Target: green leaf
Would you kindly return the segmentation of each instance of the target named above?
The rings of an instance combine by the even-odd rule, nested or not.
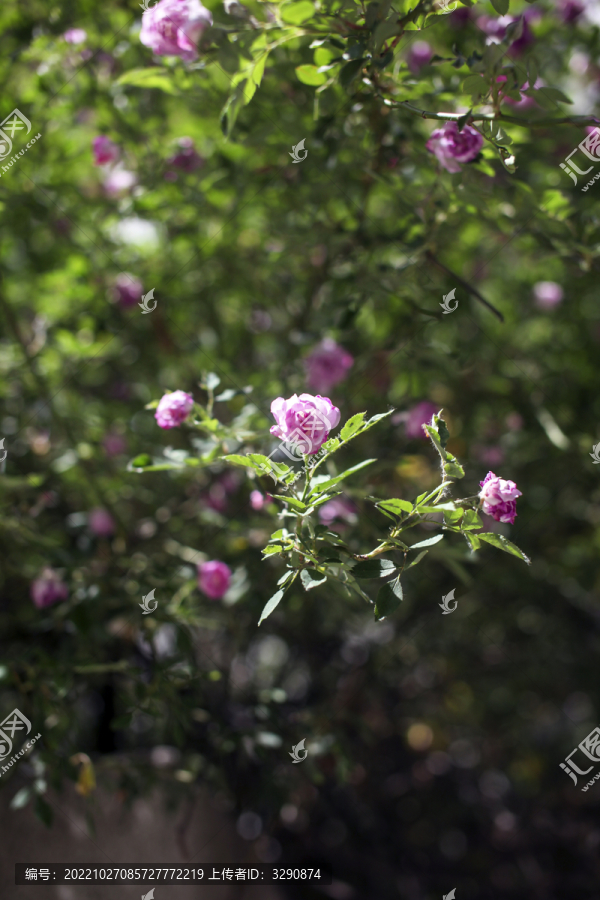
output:
[[[405,513],[409,513],[413,511],[413,505],[408,501],[397,499],[391,499],[382,501],[376,504],[377,508],[385,510],[395,514],[396,515],[401,516]]]
[[[395,612],[403,598],[403,592],[399,578],[389,582],[385,583],[378,592],[376,600],[374,612],[376,620],[380,620]]]
[[[117,79],[116,83],[122,85],[129,85],[142,88],[154,88],[173,95],[177,94],[178,90],[173,82],[171,73],[166,69],[158,67],[147,67],[149,68],[133,69],[123,74]]]
[[[493,7],[499,15],[503,16],[507,14],[509,9],[509,0],[490,0]]]
[[[220,384],[221,380],[215,373],[209,372],[203,380],[205,387],[209,390],[213,390]]]
[[[444,470],[446,474],[453,478],[462,478],[465,474],[464,469],[461,464],[457,462],[453,457],[452,460],[448,460],[444,465]]]
[[[439,414],[433,416],[434,424],[438,430],[439,435],[442,448],[445,450],[448,441],[450,437],[450,434],[445,421]]]
[[[147,454],[140,454],[131,461],[129,465],[133,468],[145,468],[148,466],[152,465],[152,458]]]
[[[368,579],[384,577],[391,575],[397,568],[393,561],[385,559],[374,559],[370,560],[364,560],[357,563],[352,570],[352,577],[359,579]]]
[[[561,91],[555,88],[543,86],[537,89],[537,93],[542,95],[551,101],[555,101],[572,104],[572,101]]]
[[[339,435],[342,441],[347,441],[354,435],[361,430],[364,424],[365,414],[366,413],[362,412],[351,417],[344,425]]]
[[[488,82],[482,76],[476,75],[470,75],[465,78],[462,84],[462,88],[463,92],[479,97],[486,95],[489,89]]]
[[[303,502],[295,498],[283,495],[279,498],[283,500],[293,509],[302,512],[307,510],[307,505]]]
[[[476,537],[496,547],[521,559],[529,565],[532,564],[530,560],[517,546],[502,535],[494,533],[479,533]]]
[[[316,493],[320,493],[334,486],[349,476],[355,473],[376,461],[375,459],[368,459],[348,469],[344,472],[330,479],[315,486],[311,491],[309,497]]]
[[[279,544],[270,544],[262,550],[263,555],[268,556],[266,555],[271,555],[282,552],[285,548]]]
[[[414,560],[405,567],[405,571],[410,568],[419,564],[422,559],[430,552],[426,549],[421,551]]]
[[[478,534],[473,534],[466,532],[464,535],[471,549],[474,551],[480,548],[481,544]]]
[[[49,828],[51,827],[53,820],[53,811],[49,804],[38,794],[35,801],[35,813],[40,820]]]
[[[346,88],[350,86],[350,85],[359,74],[366,61],[363,57],[358,59],[352,60],[345,64],[340,71],[339,79],[342,86]]]
[[[282,598],[285,590],[281,589],[272,596],[263,609],[259,620],[258,625],[260,626],[263,621],[273,612],[278,605]]]
[[[23,787],[15,794],[10,803],[10,808],[14,810],[22,808],[26,805],[30,798],[32,794],[31,787]]]
[[[439,534],[430,538],[411,545],[410,550],[412,550],[423,547],[431,546],[436,544],[444,538],[444,534]]]
[[[453,509],[449,510],[444,510],[443,513],[444,517],[444,521],[446,525],[457,525],[463,517],[464,510],[460,509]]]
[[[465,531],[477,530],[483,527],[483,522],[478,514],[476,510],[466,510],[462,524],[462,530]]]
[[[314,15],[315,9],[314,5],[308,0],[294,0],[294,2],[286,3],[282,4],[280,8],[280,13],[282,21],[291,24],[301,24],[307,21]]]
[[[327,575],[323,574],[307,569],[303,569],[300,574],[301,581],[305,591],[311,590],[327,581]]]
[[[292,570],[289,570],[281,576],[277,583],[278,586],[282,586],[284,584],[292,577],[294,573]]]
[[[220,120],[222,132],[226,137],[230,137],[236,120],[240,110],[245,104],[244,90],[246,82],[242,81],[241,83],[237,84],[225,104],[221,113]]]
[[[295,71],[298,79],[303,83],[312,86],[319,86],[323,84],[327,81],[327,76],[324,72],[319,72],[318,67],[313,65],[305,64],[296,67]]]

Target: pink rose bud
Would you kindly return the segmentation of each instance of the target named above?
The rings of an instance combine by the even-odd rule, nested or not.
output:
[[[123,307],[127,308],[136,305],[140,300],[142,295],[143,289],[142,283],[134,276],[129,273],[124,272],[119,274],[115,280],[115,290],[117,295],[118,303]]]
[[[120,154],[120,150],[119,146],[106,136],[101,135],[94,138],[92,142],[92,149],[94,157],[94,165],[100,166],[115,162],[119,159]]]
[[[96,508],[89,513],[88,520],[88,525],[92,533],[98,537],[107,537],[111,535],[115,532],[115,524],[113,518],[107,510],[100,508]]]
[[[110,196],[117,196],[124,193],[134,187],[137,183],[137,177],[134,173],[119,166],[110,171],[104,180],[103,185],[105,192]]]
[[[271,403],[271,412],[278,423],[270,429],[271,434],[294,446],[302,454],[316,454],[326,440],[327,440],[330,430],[337,426],[340,420],[340,410],[334,406],[329,398],[307,394],[295,395],[286,400],[280,396]]]
[[[483,512],[499,522],[513,524],[517,514],[516,509],[516,499],[522,495],[514,482],[503,480],[490,471],[479,485],[482,489],[479,494],[482,504]]]
[[[352,356],[331,338],[325,338],[310,354],[304,362],[306,371],[307,386],[311,389],[319,391],[327,391],[345,379],[348,371],[352,366],[354,361]]]
[[[53,569],[46,567],[42,572],[40,576],[32,582],[30,589],[31,597],[36,608],[41,609],[48,607],[59,601],[64,600],[68,597],[68,588]]]
[[[158,424],[161,428],[168,429],[176,427],[182,424],[192,410],[194,403],[192,395],[180,390],[173,391],[175,392],[165,394],[161,399],[156,410],[155,417]]]
[[[411,47],[408,56],[408,65],[411,71],[415,74],[420,70],[420,68],[428,64],[433,56],[433,49],[426,41],[416,41]]]
[[[564,292],[561,286],[555,282],[545,281],[541,281],[534,284],[533,292],[536,305],[542,309],[551,309],[560,304],[564,296]]]
[[[203,33],[213,22],[212,15],[199,0],[161,0],[142,14],[142,26],[140,34],[140,41],[157,55],[167,55],[178,56],[185,61],[192,61],[197,58],[197,44]]]
[[[168,166],[179,170],[186,174],[193,172],[204,165],[204,159],[199,155],[195,149],[193,140],[187,136],[177,141],[181,149],[167,160]],[[177,172],[170,169],[165,174],[165,180],[173,181],[177,179]]]
[[[209,561],[209,562],[198,564],[197,568],[198,574],[198,585],[200,590],[211,599],[220,599],[227,591],[229,587],[231,578],[231,570],[226,564],[220,561]]]
[[[405,423],[405,434],[408,439],[428,439],[428,434],[423,430],[423,425],[430,424],[433,414],[439,413],[439,407],[428,401],[422,401],[408,411]]]
[[[85,42],[87,38],[87,33],[85,30],[78,28],[74,28],[72,29],[68,29],[63,35],[63,39],[68,43],[76,45]]]
[[[459,131],[456,121],[451,121],[444,124],[442,128],[435,129],[426,144],[426,148],[436,156],[442,167],[452,174],[460,171],[460,163],[472,162],[479,153],[483,145],[483,137],[471,125],[465,125],[462,131]]]

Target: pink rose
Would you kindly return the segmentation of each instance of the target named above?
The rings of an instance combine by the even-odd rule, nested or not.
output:
[[[209,562],[198,564],[197,568],[198,574],[198,585],[200,590],[211,599],[220,599],[227,591],[229,587],[231,578],[231,570],[226,564],[220,561],[209,561]]]
[[[555,282],[547,281],[541,281],[534,284],[533,292],[536,305],[542,309],[551,309],[558,305],[562,302],[564,296],[564,292],[561,286]]]
[[[142,283],[134,276],[129,273],[120,273],[115,280],[115,288],[119,304],[123,307],[127,308],[136,305],[140,300],[142,295],[143,289]]]
[[[192,139],[188,137],[183,137],[178,142],[181,149],[167,160],[168,165],[185,173],[192,173],[204,165],[204,159],[197,153]],[[177,172],[169,168],[165,174],[165,179],[171,181],[177,180]]]
[[[482,502],[483,513],[492,517],[495,521],[513,524],[517,514],[516,509],[516,499],[522,495],[514,482],[504,480],[496,476],[493,472],[489,471],[484,480],[480,484],[481,489],[479,496]]]
[[[213,22],[212,15],[199,0],[161,0],[157,4],[150,7],[143,13],[140,40],[142,44],[148,47],[157,55],[177,55],[185,61],[192,61],[197,58],[197,43],[203,33]]]
[[[173,392],[165,394],[161,399],[156,410],[155,417],[158,424],[161,428],[168,429],[178,426],[185,420],[193,408],[194,402],[192,395],[181,390],[177,390]]]
[[[422,401],[408,411],[405,421],[405,434],[408,439],[428,439],[427,433],[423,429],[423,424],[430,424],[432,416],[439,412],[439,407],[428,401]]]
[[[106,136],[101,135],[94,138],[92,142],[92,150],[94,157],[94,165],[100,166],[115,162],[119,159],[120,154],[120,150],[119,146]]]
[[[88,520],[88,525],[92,533],[98,537],[107,537],[111,535],[115,532],[115,524],[113,518],[107,510],[100,508],[96,508],[89,513]]]
[[[31,597],[36,608],[41,609],[48,607],[59,601],[64,600],[68,597],[68,588],[53,569],[46,567],[42,572],[40,576],[32,582],[30,589]]]
[[[428,64],[433,56],[433,49],[426,41],[416,41],[410,48],[407,61],[410,69],[416,75],[421,67]]]
[[[331,338],[325,338],[310,354],[305,361],[307,386],[314,390],[327,391],[346,378],[348,370],[353,366],[354,358]]]
[[[334,406],[329,398],[324,398],[319,395],[302,394],[298,396],[295,394],[287,400],[279,396],[271,405],[271,412],[278,423],[270,429],[271,434],[290,444],[301,454],[316,454],[327,439],[331,429],[337,426],[340,420],[340,410]]]
[[[471,125],[465,125],[462,131],[459,131],[457,123],[453,120],[444,124],[443,128],[435,129],[426,144],[426,148],[435,155],[442,166],[450,173],[456,173],[460,171],[460,163],[466,163],[472,161],[479,153],[483,145],[483,137]]]
[[[72,29],[68,29],[63,35],[63,39],[68,43],[76,45],[85,42],[87,38],[87,33],[85,30],[78,28],[74,28]]]

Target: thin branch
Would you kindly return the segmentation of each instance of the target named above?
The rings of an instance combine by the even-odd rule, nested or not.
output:
[[[504,318],[501,312],[498,310],[481,295],[478,290],[438,260],[430,251],[426,251],[426,258],[432,262],[439,268],[454,279],[466,290],[497,316],[500,321],[504,324]]]
[[[600,124],[600,119],[593,115],[572,116],[560,118],[541,118],[532,121],[521,117],[513,116],[502,113],[498,114],[491,114],[479,113],[469,115],[469,121],[503,121],[533,127],[566,124],[582,125],[587,124]],[[465,113],[438,113],[421,109],[406,101],[387,101],[397,107],[403,107],[427,119],[448,120],[457,120],[464,117]]]

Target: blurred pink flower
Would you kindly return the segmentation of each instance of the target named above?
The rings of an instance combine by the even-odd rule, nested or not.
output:
[[[561,286],[555,282],[547,281],[536,282],[533,288],[533,293],[536,305],[541,309],[547,310],[553,308],[561,303],[564,297],[564,292]]]
[[[508,414],[506,418],[506,424],[509,429],[514,431],[518,431],[522,429],[524,423],[522,417],[519,413],[513,412]]]
[[[309,355],[304,361],[307,385],[310,389],[318,391],[327,391],[345,379],[348,371],[353,366],[354,358],[331,338],[325,338]]]
[[[120,158],[120,150],[119,146],[106,136],[101,135],[94,138],[92,142],[92,150],[94,158],[94,165],[100,166],[115,162]]]
[[[356,506],[348,500],[341,497],[336,497],[322,505],[318,510],[318,515],[320,522],[329,526],[337,519],[352,524],[357,522]]]
[[[202,34],[213,22],[212,15],[199,0],[161,0],[143,12],[140,39],[142,44],[148,47],[157,55],[169,55],[178,56],[185,61],[192,61],[197,58],[197,44]]]
[[[88,525],[92,533],[97,537],[107,537],[111,535],[115,532],[115,524],[113,518],[107,510],[100,508],[96,508],[91,510],[88,516]]]
[[[126,439],[121,435],[114,432],[108,432],[103,438],[102,443],[105,451],[108,456],[116,456],[124,452],[127,447]]]
[[[156,410],[155,418],[159,426],[164,429],[169,429],[180,425],[187,417],[193,408],[194,402],[192,395],[181,390],[177,390],[173,392],[165,394],[161,399]]]
[[[422,401],[408,411],[405,418],[405,434],[408,439],[428,439],[427,433],[423,429],[423,424],[429,424],[433,415],[439,413],[439,407],[428,401]]]
[[[188,137],[182,137],[178,142],[181,149],[167,160],[167,164],[170,168],[165,172],[165,179],[171,181],[177,180],[177,172],[172,169],[178,169],[184,173],[190,173],[195,171],[204,165],[204,160],[196,151],[193,140]]]
[[[271,434],[296,447],[301,454],[315,454],[327,439],[331,430],[340,423],[340,410],[332,404],[331,399],[307,394],[295,395],[286,400],[280,396],[271,403],[271,412],[278,423],[270,428]]]
[[[209,562],[198,564],[197,568],[198,574],[198,585],[200,590],[211,599],[220,599],[228,590],[232,573],[229,567],[224,563],[220,561],[209,561]]]
[[[473,448],[473,455],[476,460],[486,465],[499,465],[503,463],[505,458],[504,450],[498,446],[487,446],[475,445]]]
[[[30,590],[31,597],[36,608],[41,609],[48,607],[59,601],[64,600],[68,597],[68,588],[55,571],[49,567],[45,567],[40,576],[31,583]]]
[[[415,41],[409,51],[407,60],[408,66],[415,75],[421,68],[429,63],[434,54],[431,46],[425,41]]]
[[[576,21],[586,8],[586,4],[581,0],[559,0],[558,9],[562,19],[566,24],[570,24]]]
[[[129,273],[123,272],[118,275],[115,280],[115,288],[119,305],[125,308],[133,306],[139,303],[142,295],[143,289],[142,283],[134,276]]]
[[[253,490],[250,494],[250,504],[253,509],[257,511],[262,510],[265,505],[267,501],[266,497],[258,490]]]
[[[479,153],[483,145],[483,138],[476,129],[467,124],[460,132],[456,121],[445,122],[444,127],[435,129],[426,143],[426,148],[436,156],[442,167],[451,173],[458,173],[461,169],[460,163],[472,162]]]
[[[109,172],[103,182],[104,189],[109,196],[116,196],[129,190],[137,184],[137,177],[134,173],[119,166],[117,166]]]
[[[68,43],[76,45],[85,42],[87,38],[87,32],[83,29],[77,28],[73,28],[67,30],[63,35],[63,39]]]

